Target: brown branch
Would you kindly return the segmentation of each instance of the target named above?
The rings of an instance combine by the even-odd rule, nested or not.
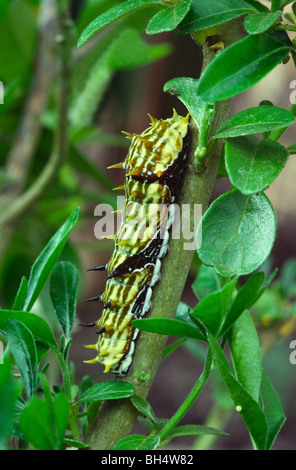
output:
[[[60,167],[65,160],[68,152],[68,112],[70,88],[71,53],[73,44],[71,32],[72,28],[72,21],[70,20],[67,2],[62,10],[61,3],[57,0],[59,9],[58,18],[59,22],[58,33],[55,37],[59,58],[59,69],[58,73],[59,83],[58,96],[57,100],[58,104],[57,115],[58,115],[56,132],[54,146],[52,153],[45,167],[34,183],[22,194],[15,200],[12,201],[0,218],[0,225],[4,226],[13,222],[21,215],[39,198],[40,198],[55,176]]]

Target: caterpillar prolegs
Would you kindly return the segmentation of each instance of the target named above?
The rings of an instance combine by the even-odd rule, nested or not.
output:
[[[99,320],[90,325],[99,326],[99,338],[95,345],[85,346],[97,350],[97,355],[93,360],[84,362],[100,363],[105,366],[104,373],[109,371],[122,376],[129,372],[135,347],[135,341],[139,331],[131,325],[132,320],[144,316],[150,310],[153,287],[160,281],[161,260],[167,254],[168,248],[169,231],[173,221],[173,211],[158,210],[163,208],[172,209],[178,198],[190,142],[189,129],[189,115],[183,117],[174,112],[173,116],[165,120],[158,120],[151,117],[151,125],[139,135],[124,133],[132,141],[125,161],[110,168],[122,168],[126,170],[125,185],[125,201],[124,216],[116,234],[114,251],[108,263],[93,270],[106,270],[108,274],[104,293],[96,298],[104,302],[103,313]]]

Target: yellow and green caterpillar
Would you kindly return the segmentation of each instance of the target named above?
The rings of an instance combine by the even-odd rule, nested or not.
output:
[[[122,222],[114,238],[115,242],[114,251],[108,264],[92,268],[94,270],[106,270],[108,275],[105,290],[102,295],[91,299],[104,301],[103,312],[99,320],[87,325],[99,327],[97,343],[86,347],[96,349],[98,355],[88,363],[102,363],[105,367],[104,373],[110,371],[119,375],[126,375],[131,367],[136,338],[139,331],[131,325],[133,319],[143,317],[152,308],[152,289],[160,281],[161,260],[168,252],[169,231],[173,222],[173,211],[161,211],[158,207],[172,208],[177,201],[182,181],[182,174],[186,167],[185,162],[190,146],[189,115],[183,117],[174,112],[173,116],[165,120],[158,120],[150,117],[151,125],[139,135],[126,133],[131,143],[126,159],[110,168],[123,168],[126,173],[124,188],[126,198]],[[154,224],[148,223],[152,213]]]

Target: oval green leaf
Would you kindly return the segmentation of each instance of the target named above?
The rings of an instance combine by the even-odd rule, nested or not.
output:
[[[232,327],[228,338],[232,361],[234,368],[235,374],[238,380],[252,397],[257,401],[259,400],[259,395],[262,375],[261,358],[261,352],[257,332],[251,316],[247,310],[245,310]]]
[[[70,336],[74,321],[76,309],[76,298],[79,279],[79,274],[77,268],[70,262],[63,261],[56,264],[52,272],[50,279],[50,295],[56,314],[65,335]]]
[[[38,370],[37,357],[37,352],[34,339],[29,329],[18,320],[9,320],[7,324],[7,336],[9,347],[23,380],[27,396],[29,399],[35,395],[37,387]]]
[[[231,118],[224,122],[217,132],[214,138],[227,138],[265,132],[289,126],[293,123],[295,118],[292,113],[284,109],[274,106],[265,105],[257,107],[251,108],[242,111],[232,116]]]
[[[271,203],[263,193],[257,195],[245,196],[236,189],[232,189],[215,200],[205,214],[202,220],[202,234],[203,238],[202,245],[198,251],[203,264],[214,266],[217,272],[224,276],[249,274],[260,266],[270,253],[274,241],[276,229],[276,218]]]
[[[247,3],[241,0],[211,0],[211,2],[206,2],[203,0],[193,0],[192,5],[189,12],[180,25],[178,31],[180,34],[184,34],[200,30],[206,29],[219,24],[224,23],[230,20],[251,12],[255,11],[254,8]]]
[[[254,194],[260,192],[269,187],[283,169],[288,159],[289,155],[287,149],[278,142],[266,139],[258,139],[255,135],[233,138],[226,141],[225,148],[225,162],[228,174],[232,184],[244,194]]]
[[[35,314],[21,311],[5,310],[0,310],[0,329],[6,330],[8,321],[13,319],[17,320],[26,326],[31,333],[32,333],[33,337],[47,344],[54,349],[58,348],[57,347],[53,334],[49,326],[45,320],[41,317]]]
[[[282,13],[280,10],[273,12],[269,12],[257,13],[247,16],[244,23],[246,31],[251,34],[258,34],[262,33],[266,31],[274,25],[280,17]]]
[[[250,35],[228,47],[215,57],[215,58],[205,70],[199,81],[197,89],[197,94],[202,100],[211,102],[226,99],[243,92],[251,87],[259,81],[281,62],[290,52],[291,48],[276,40],[266,33],[259,35]]]
[[[191,0],[183,0],[174,5],[173,3],[171,7],[163,9],[154,16],[150,20],[146,29],[146,33],[151,35],[174,30],[183,19],[188,12],[191,4]]]

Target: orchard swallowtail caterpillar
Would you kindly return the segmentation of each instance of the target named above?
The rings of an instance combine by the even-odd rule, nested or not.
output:
[[[163,211],[156,209],[160,207],[170,209],[177,202],[190,145],[189,116],[183,117],[174,112],[173,117],[164,120],[151,118],[151,125],[139,135],[126,133],[131,142],[128,154],[124,161],[110,168],[123,168],[126,172],[124,188],[125,192],[125,206],[122,221],[114,238],[115,244],[114,251],[108,263],[91,269],[97,271],[106,271],[108,275],[104,292],[101,296],[94,297],[88,300],[100,300],[104,303],[103,312],[98,321],[86,325],[97,326],[99,336],[96,344],[85,346],[97,350],[97,356],[87,363],[102,363],[105,368],[104,372],[110,371],[119,375],[126,375],[131,367],[136,337],[140,331],[131,325],[132,319],[144,317],[151,308],[153,287],[160,281],[161,261],[168,251],[169,232],[173,222],[173,210]],[[154,224],[146,223],[151,221],[151,213]]]

